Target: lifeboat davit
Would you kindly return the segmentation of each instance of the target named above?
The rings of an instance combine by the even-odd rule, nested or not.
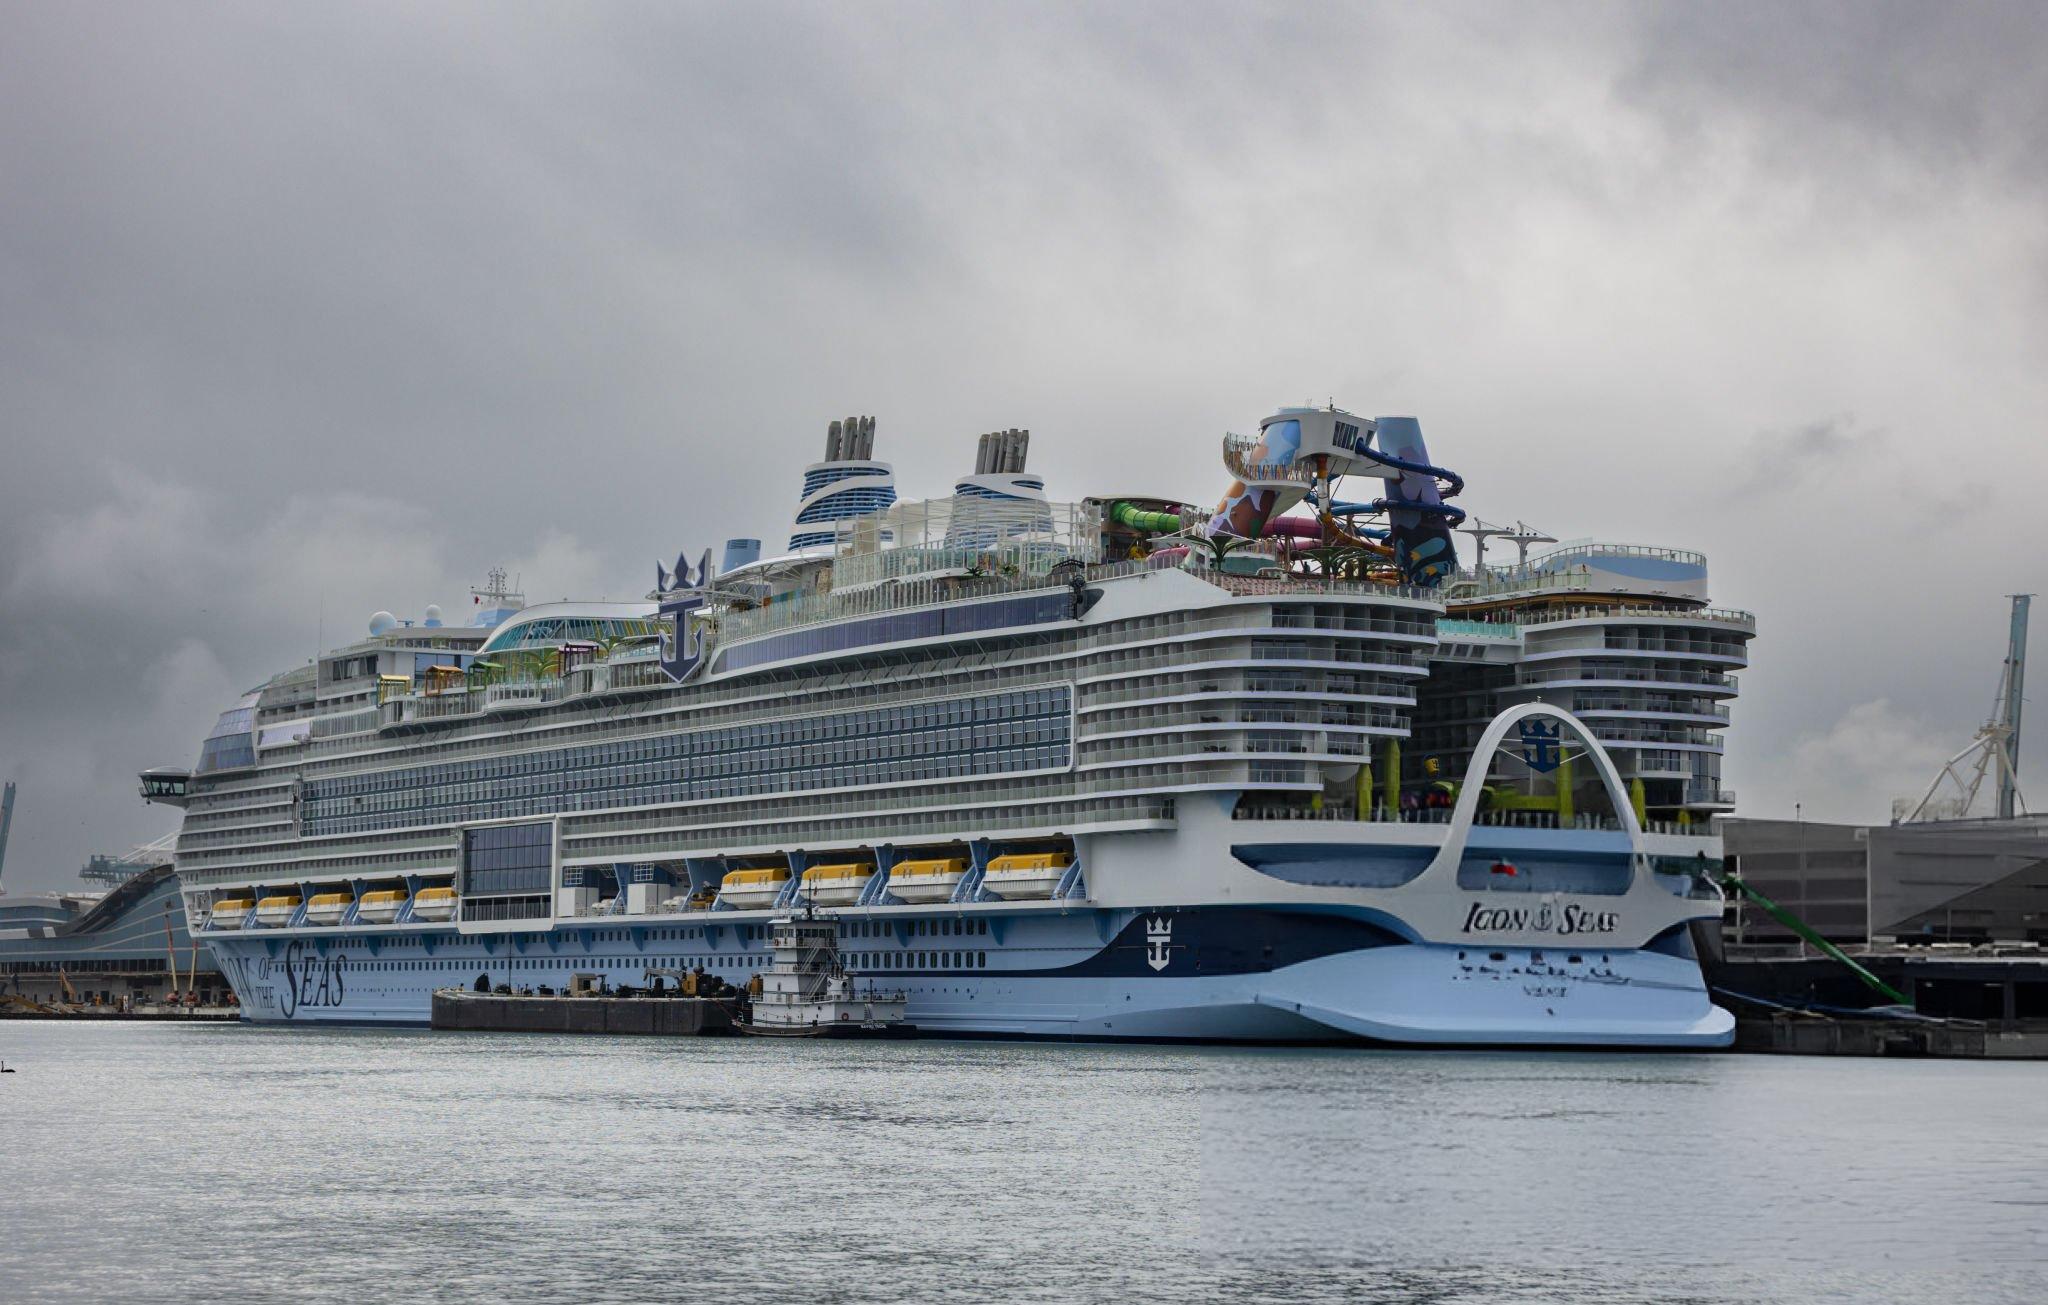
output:
[[[303,901],[302,897],[296,894],[280,894],[261,898],[256,904],[254,912],[256,924],[268,927],[278,927],[287,925]]]
[[[733,870],[726,873],[721,883],[720,895],[725,902],[737,909],[758,909],[772,906],[782,889],[792,878],[791,872],[786,866]]]
[[[1073,856],[1064,852],[1002,855],[991,860],[984,874],[982,888],[989,894],[1006,900],[1043,899],[1052,895],[1073,863]]]
[[[355,900],[353,894],[345,892],[315,894],[307,903],[305,922],[310,925],[329,926],[339,924]]]
[[[413,918],[443,922],[452,919],[457,908],[457,896],[455,890],[448,886],[421,888],[413,900]]]
[[[968,864],[964,857],[932,860],[903,861],[891,868],[888,881],[888,893],[905,902],[919,904],[948,902],[968,870]]]
[[[358,920],[364,923],[385,924],[395,922],[409,895],[403,890],[377,890],[365,894],[361,897],[358,908]]]
[[[801,892],[804,898],[820,905],[850,905],[857,902],[862,891],[873,875],[874,866],[862,863],[813,866],[803,872]]]
[[[237,929],[243,927],[249,914],[256,904],[253,898],[233,898],[219,901],[212,906],[208,922],[210,927],[218,929]]]

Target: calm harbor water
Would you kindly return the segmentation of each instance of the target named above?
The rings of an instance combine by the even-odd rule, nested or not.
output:
[[[2038,1301],[2048,1298],[2048,1066],[1734,1057],[1238,1050],[933,1042],[891,1045],[470,1035],[420,1032],[0,1023],[0,1134],[8,1180],[0,1205],[0,1298],[8,1301],[461,1298],[504,1300],[1291,1300],[1591,1302]]]

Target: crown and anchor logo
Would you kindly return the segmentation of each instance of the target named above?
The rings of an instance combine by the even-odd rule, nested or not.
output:
[[[1147,921],[1146,935],[1148,940],[1147,964],[1156,971],[1162,971],[1168,966],[1170,958],[1169,951],[1172,933],[1172,920],[1164,916],[1155,916]]]
[[[1538,720],[1528,720],[1518,726],[1523,758],[1531,770],[1540,773],[1548,773],[1557,769],[1562,762],[1561,722],[1547,725]]]

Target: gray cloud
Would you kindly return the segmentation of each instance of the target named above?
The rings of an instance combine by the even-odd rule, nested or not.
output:
[[[1966,739],[1996,675],[2004,591],[2040,586],[2047,327],[2040,7],[1134,6],[229,6],[190,11],[17,6],[0,57],[0,771],[24,784],[9,881],[63,883],[83,857],[169,828],[131,796],[136,768],[184,760],[233,694],[339,638],[375,609],[454,605],[493,562],[520,569],[535,596],[637,592],[653,560],[736,533],[776,535],[831,416],[873,411],[907,492],[942,492],[988,427],[1032,426],[1034,462],[1063,494],[1143,487],[1200,502],[1218,494],[1215,435],[1305,397],[1419,415],[1483,515],[1708,550],[1722,602],[1758,609],[1764,630],[1738,712],[1730,776],[1759,812],[1790,807],[1801,764],[1869,702]],[[1798,502],[1753,490],[1754,432],[1791,432]],[[1845,412],[1884,442],[1848,445],[1810,424]]]

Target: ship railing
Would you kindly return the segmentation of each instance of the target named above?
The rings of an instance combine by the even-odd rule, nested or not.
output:
[[[1283,461],[1261,458],[1257,455],[1263,443],[1263,437],[1228,432],[1222,439],[1222,458],[1226,468],[1245,485],[1263,484],[1314,485],[1318,478],[1315,465],[1309,462]]]
[[[1320,807],[1284,804],[1240,806],[1231,812],[1232,820],[1419,825],[1449,825],[1453,813],[1450,808],[1394,809],[1376,803],[1361,817],[1355,804],[1327,803]],[[1625,826],[1615,817],[1577,812],[1569,822],[1560,823],[1556,813],[1539,811],[1491,811],[1475,813],[1475,827],[1608,832],[1620,832]],[[1648,819],[1641,824],[1645,833],[1705,836],[1708,831],[1704,822],[1687,823]]]
[[[1653,604],[1622,602],[1612,605],[1591,605],[1516,613],[1515,620],[1521,626],[1550,624],[1564,621],[1642,619],[1700,622],[1731,626],[1753,633],[1756,627],[1755,615],[1747,611],[1706,607],[1690,607],[1678,604]]]
[[[629,844],[635,850],[658,842],[661,855],[719,851],[741,844],[764,849],[803,841],[821,844],[870,844],[877,835],[905,843],[958,842],[965,824],[991,833],[1014,831],[1036,835],[1106,826],[1169,825],[1176,817],[1176,802],[1171,796],[1133,794],[1088,801],[1086,812],[1049,815],[1042,812],[976,811],[967,819],[957,810],[914,809],[899,811],[859,810],[857,822],[808,815],[764,824],[708,826],[679,833],[603,832],[586,838],[598,847],[569,849],[569,855],[611,855],[618,844]],[[1233,765],[1228,776],[1208,776],[1229,783],[1277,784],[1306,782],[1301,767],[1253,768],[1249,779],[1245,768]],[[734,909],[721,898],[716,910]],[[894,904],[864,900],[860,904]]]
[[[1593,559],[1619,556],[1671,561],[1704,568],[1708,561],[1706,555],[1697,551],[1664,546],[1601,542],[1588,539],[1579,539],[1559,543],[1547,549],[1531,554],[1527,566],[1536,567],[1570,558]],[[1502,569],[1520,569],[1521,563],[1502,564]]]
[[[1322,701],[1326,694],[1325,686],[1304,680],[1262,684],[1257,690],[1245,687],[1242,667],[1209,673],[1215,678],[1204,677],[1196,682],[1112,688],[1100,682],[1081,686],[1083,697],[1080,706],[1089,710],[1137,701],[1185,698],[1191,694],[1218,695],[1210,700],[1218,703],[1284,701],[1293,698]],[[1414,706],[1417,694],[1413,683],[1406,680],[1389,680],[1368,693],[1346,694],[1349,701],[1368,701],[1386,707]]]
[[[1088,717],[1078,736],[1087,740],[1103,736],[1166,729],[1203,730],[1225,728],[1292,726],[1310,729],[1343,728],[1398,730],[1406,727],[1406,714],[1395,710],[1373,711],[1352,711],[1316,706],[1312,701],[1296,709],[1256,706],[1257,700],[1233,707],[1226,699],[1207,711],[1186,709],[1144,712],[1127,719],[1109,719],[1099,715]]]
[[[1197,615],[1182,614],[1165,620],[1154,619],[1128,629],[1105,629],[1088,635],[1076,646],[1089,651],[1129,644],[1216,633],[1256,637],[1279,631],[1344,635],[1378,635],[1424,639],[1436,638],[1436,621],[1383,616],[1359,617],[1332,613],[1328,619],[1299,613],[1277,612],[1269,616],[1257,616],[1254,609],[1213,611]]]
[[[1416,600],[1442,608],[1446,597],[1440,590],[1402,584],[1321,576],[1251,576],[1205,568],[1196,573],[1202,580],[1237,596],[1264,596],[1291,597],[1320,594],[1338,596],[1388,597]]]
[[[1731,718],[1729,707],[1720,704],[1683,699],[1658,699],[1645,696],[1635,697],[1626,694],[1582,693],[1574,696],[1572,710],[1578,713],[1613,712],[1631,712],[1649,714],[1705,717],[1728,723]]]
[[[1738,681],[1731,675],[1715,671],[1667,670],[1581,666],[1577,667],[1525,667],[1519,671],[1516,682],[1519,687],[1573,682],[1596,686],[1612,682],[1652,686],[1668,684],[1734,689]]]
[[[1490,568],[1483,576],[1466,571],[1456,580],[1445,586],[1447,600],[1454,604],[1480,603],[1522,596],[1567,591],[1585,591],[1591,588],[1590,576],[1582,571],[1562,571],[1504,576]]]
[[[1496,621],[1445,617],[1435,622],[1435,631],[1439,638],[1482,639],[1509,642],[1520,639],[1520,626],[1512,621]]]

